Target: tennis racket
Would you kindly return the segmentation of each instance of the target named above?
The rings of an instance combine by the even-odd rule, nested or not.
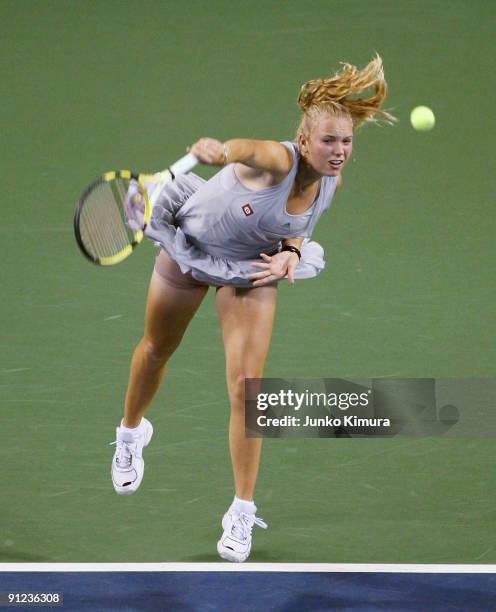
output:
[[[143,239],[145,229],[151,217],[153,208],[164,185],[173,180],[177,175],[189,172],[199,162],[195,156],[188,154],[173,164],[166,170],[156,174],[134,173],[128,170],[110,171],[103,174],[83,191],[77,203],[74,215],[74,228],[76,241],[82,253],[93,263],[102,266],[114,265],[126,259]],[[146,183],[157,183],[151,197],[147,192]]]

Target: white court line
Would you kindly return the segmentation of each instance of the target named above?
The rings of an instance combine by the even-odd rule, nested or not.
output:
[[[479,574],[496,573],[496,565],[472,564],[344,564],[322,563],[258,563],[236,564],[211,562],[213,563],[0,563],[0,572],[171,572],[217,572],[236,571],[259,572],[287,572],[354,573],[474,573]]]

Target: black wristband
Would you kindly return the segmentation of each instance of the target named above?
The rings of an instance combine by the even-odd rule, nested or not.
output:
[[[299,259],[301,260],[301,254],[300,250],[296,247],[292,245],[283,245],[281,249],[281,252],[286,251],[294,253],[296,253]]]

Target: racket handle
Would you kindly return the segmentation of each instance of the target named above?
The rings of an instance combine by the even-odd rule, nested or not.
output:
[[[194,168],[198,164],[198,160],[193,154],[189,153],[177,161],[168,168],[174,177],[180,174],[184,174],[188,172]]]
[[[187,155],[181,158],[173,164],[171,165],[169,169],[161,173],[163,177],[158,184],[150,197],[150,203],[152,210],[158,199],[160,193],[165,184],[172,180],[172,177],[189,172],[193,168],[199,163],[197,158],[193,154],[189,153]]]

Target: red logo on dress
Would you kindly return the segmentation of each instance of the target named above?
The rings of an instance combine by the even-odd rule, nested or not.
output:
[[[254,212],[249,203],[242,206],[242,209],[245,215],[245,216],[249,216],[253,214],[253,212]]]

